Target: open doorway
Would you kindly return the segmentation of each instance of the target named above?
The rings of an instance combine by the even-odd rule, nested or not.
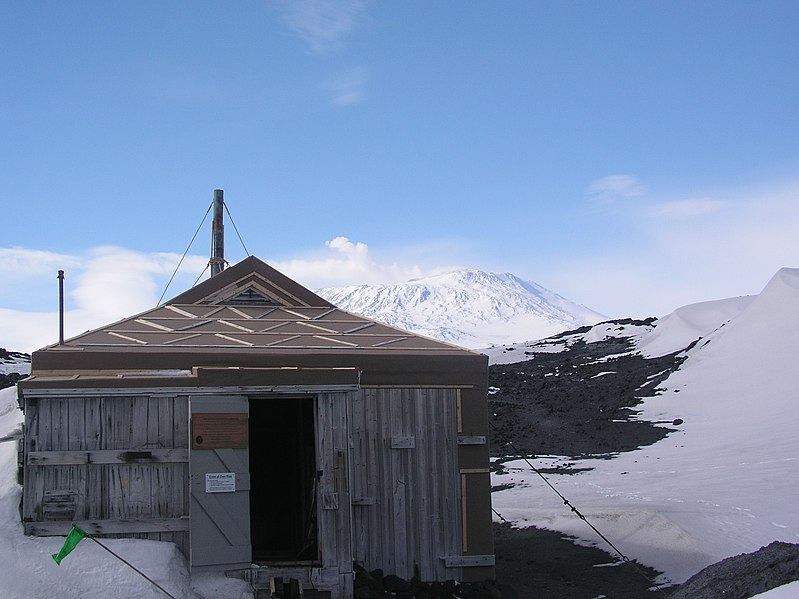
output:
[[[314,562],[318,560],[316,487],[315,422],[315,398],[308,396],[280,397],[250,397],[249,431],[250,435],[250,515],[253,562]]]

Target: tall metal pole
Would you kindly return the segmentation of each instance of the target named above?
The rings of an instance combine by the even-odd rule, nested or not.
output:
[[[223,213],[224,207],[223,190],[217,189],[214,190],[212,232],[212,248],[210,262],[210,273],[212,277],[222,272],[225,264],[224,255],[224,232]]]
[[[59,269],[57,277],[59,281],[59,344],[64,345],[64,271]]]

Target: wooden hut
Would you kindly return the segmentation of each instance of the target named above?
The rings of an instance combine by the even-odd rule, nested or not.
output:
[[[262,572],[292,577],[341,598],[352,595],[353,562],[409,579],[417,568],[422,580],[480,580],[494,576],[487,436],[487,357],[478,353],[402,331],[341,310],[252,256],[154,309],[33,353],[31,377],[18,384],[24,420],[22,521],[27,535],[64,535],[73,521],[91,534],[174,541],[188,557],[192,569],[242,569],[259,563]]]

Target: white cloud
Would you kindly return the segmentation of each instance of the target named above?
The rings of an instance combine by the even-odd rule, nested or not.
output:
[[[367,244],[360,242],[352,242],[348,238],[340,236],[326,242],[327,250],[304,258],[270,262],[275,268],[309,288],[316,289],[324,287],[363,284],[388,284],[402,282],[439,271],[439,269],[425,269],[417,265],[401,264],[394,262],[382,262],[373,258],[370,254]]]
[[[589,245],[575,244],[569,256],[569,242],[542,257],[541,248],[532,247],[521,256],[510,256],[499,238],[494,243],[504,252],[500,258],[492,257],[496,269],[516,268],[516,274],[531,279],[572,300],[612,317],[662,316],[685,304],[759,292],[779,267],[799,267],[799,237],[795,232],[799,216],[799,182],[776,187],[740,192],[718,191],[701,200],[665,199],[656,204],[641,200],[609,215],[592,215]],[[118,248],[96,248],[81,255],[69,256],[22,248],[0,249],[0,257],[14,257],[3,266],[4,293],[18,295],[23,301],[12,304],[0,293],[0,346],[25,352],[57,340],[56,270],[67,264],[68,336],[118,320],[154,306],[179,257],[172,254],[149,254]],[[365,284],[391,284],[455,269],[443,264],[475,254],[473,247],[442,238],[425,247],[374,248],[340,235],[331,239],[316,250],[284,260],[267,260],[272,266],[309,288]],[[172,297],[191,286],[208,261],[203,257],[189,257],[166,297]],[[485,265],[473,261],[465,266],[479,269]],[[524,271],[535,259],[535,272]],[[585,248],[582,256],[576,254],[578,246]]]
[[[155,306],[162,290],[181,257],[177,254],[161,253],[148,254],[117,247],[94,247],[84,254],[72,256],[22,248],[0,249],[0,255],[15,256],[14,268],[6,268],[3,273],[5,294],[1,297],[6,307],[0,309],[0,345],[16,351],[31,351],[58,341],[58,329],[56,269],[66,269],[65,286],[65,336],[70,337],[135,314]],[[191,285],[207,263],[207,258],[188,256],[184,262],[176,281],[173,296]],[[34,272],[25,272],[20,265],[29,265]],[[10,302],[5,296],[17,295],[17,302]]]
[[[356,256],[362,259],[366,259],[368,252],[368,247],[365,243],[359,242],[353,243],[347,237],[340,236],[326,242],[325,243],[326,246],[348,255]]]
[[[35,350],[58,341],[58,312],[29,312],[18,310],[0,308],[0,346],[10,351],[20,351],[29,353]]]
[[[643,195],[643,187],[640,181],[636,177],[626,174],[616,174],[607,176],[594,180],[589,186],[587,190],[588,195],[594,199],[603,202],[612,202],[624,198],[638,197]]]
[[[0,276],[18,275],[38,276],[44,273],[51,272],[73,266],[78,262],[75,257],[47,251],[35,250],[19,247],[0,248]]]
[[[0,255],[15,256],[17,267],[6,268],[4,289],[9,289],[9,296],[46,298],[43,302],[32,304],[0,301],[0,346],[16,351],[32,351],[58,341],[58,329],[56,268],[66,268],[66,295],[65,334],[68,338],[142,312],[155,306],[180,258],[176,253],[144,253],[113,246],[94,247],[79,255],[69,256],[22,248],[0,249]],[[324,287],[360,284],[396,283],[451,269],[447,268],[425,268],[402,261],[382,260],[371,255],[368,245],[340,236],[327,241],[324,248],[305,257],[282,261],[269,261],[272,266],[311,289]],[[207,257],[188,256],[165,298],[169,299],[190,287],[207,264]],[[23,265],[35,266],[38,274],[29,276]],[[413,247],[402,252],[404,257],[414,252]]]
[[[339,48],[344,38],[355,28],[365,3],[361,0],[286,0],[278,3],[281,9],[285,21],[289,28],[306,42],[313,53],[320,54],[328,53]]]
[[[79,310],[96,316],[98,321],[106,323],[128,316],[152,307],[157,303],[164,277],[174,271],[179,259],[177,255],[164,253],[146,254],[122,248],[109,246],[93,248],[90,252],[82,270],[77,276],[74,288],[70,294]],[[189,257],[186,266],[198,271],[207,259],[196,257]]]
[[[630,234],[616,236],[590,255],[552,262],[550,271],[541,273],[543,283],[572,300],[585,303],[592,309],[612,316],[625,317],[661,316],[690,303],[758,293],[780,267],[799,267],[799,237],[796,233],[796,224],[799,220],[799,183],[791,183],[779,188],[766,188],[737,193],[721,191],[713,195],[724,200],[679,200],[663,202],[653,207],[642,206],[626,212],[626,223]]]

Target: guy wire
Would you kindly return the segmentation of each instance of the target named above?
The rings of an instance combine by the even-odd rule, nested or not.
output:
[[[541,478],[552,491],[554,491],[567,507],[582,520],[608,545],[620,556],[623,562],[632,566],[637,573],[653,586],[665,597],[668,595],[640,568],[620,550],[601,532],[557,489],[552,484],[530,461],[527,457],[518,450],[513,443],[509,441],[504,444],[511,448],[517,457],[523,459],[533,472]],[[504,522],[508,522],[495,509],[494,511]],[[493,423],[489,422],[490,426],[496,431],[496,427]]]
[[[200,224],[195,232],[184,253],[177,265],[165,288],[158,301],[157,305],[160,305],[167,291],[178,271],[181,265],[204,223],[213,205],[213,201],[209,206]]]

